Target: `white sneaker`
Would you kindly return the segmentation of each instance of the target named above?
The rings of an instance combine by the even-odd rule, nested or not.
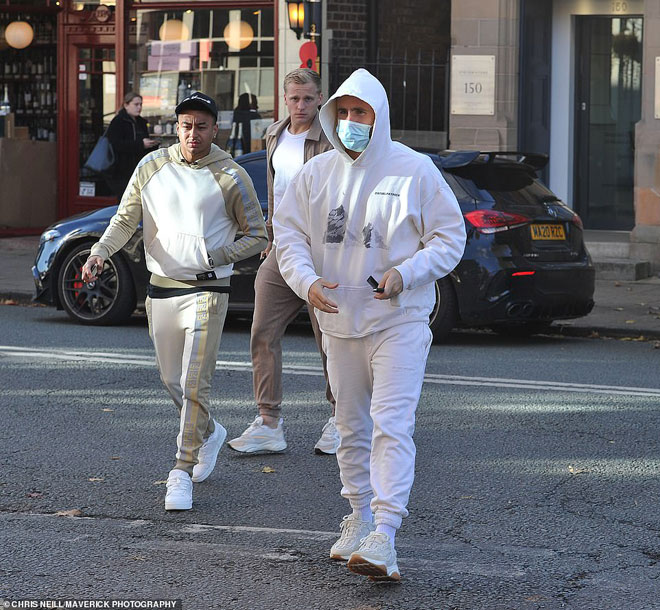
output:
[[[215,427],[213,432],[200,448],[198,455],[198,464],[194,465],[193,472],[192,481],[196,483],[203,481],[211,474],[215,466],[218,454],[227,435],[227,430],[220,424],[214,420]]]
[[[170,470],[166,486],[167,488],[165,499],[165,510],[188,510],[192,508],[192,489],[193,487],[191,478],[188,473],[178,469]]]
[[[368,576],[372,581],[400,581],[400,575],[397,563],[396,553],[387,534],[373,531],[367,537],[362,540],[358,549],[352,553],[347,565],[352,572]]]
[[[362,521],[352,514],[344,516],[340,526],[341,532],[341,536],[332,546],[330,552],[330,558],[338,560],[348,560],[353,552],[359,548],[361,540],[367,536],[374,530],[374,526],[372,522]]]
[[[323,427],[321,436],[314,448],[316,454],[336,454],[336,452],[340,442],[340,437],[335,425],[335,416],[329,418],[328,422]]]
[[[283,427],[283,420],[279,419],[277,428],[273,429],[265,425],[261,416],[257,416],[241,436],[231,440],[227,443],[231,448],[237,451],[246,453],[265,452],[280,452],[287,448],[287,444],[284,438]]]

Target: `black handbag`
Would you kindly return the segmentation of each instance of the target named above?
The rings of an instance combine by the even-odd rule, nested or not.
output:
[[[88,158],[84,164],[84,167],[98,173],[106,172],[115,164],[115,155],[111,144],[107,136],[107,129],[106,131],[97,142]]]

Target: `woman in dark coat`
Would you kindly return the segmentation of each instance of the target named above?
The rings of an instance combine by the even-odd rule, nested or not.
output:
[[[115,156],[115,163],[106,175],[106,179],[111,189],[120,200],[136,166],[143,156],[158,146],[158,141],[150,138],[146,120],[140,116],[142,108],[142,97],[134,92],[128,92],[124,97],[123,107],[112,120],[107,131],[107,136],[112,146]]]
[[[261,118],[260,114],[252,107],[250,96],[248,93],[242,93],[238,99],[238,104],[233,113],[233,129],[234,137],[238,138],[240,130],[241,138],[241,144],[242,154],[248,154],[251,150],[251,120],[257,119]],[[236,149],[233,145],[230,153],[235,156]],[[242,128],[239,130],[239,124]]]

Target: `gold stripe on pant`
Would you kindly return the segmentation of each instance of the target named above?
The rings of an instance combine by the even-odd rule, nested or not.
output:
[[[199,292],[188,295],[155,299],[147,297],[146,304],[150,335],[154,345],[160,377],[180,412],[180,419],[175,468],[188,472],[191,476],[202,442],[214,431],[214,423],[209,411],[211,381],[214,371],[228,304],[228,293]]]

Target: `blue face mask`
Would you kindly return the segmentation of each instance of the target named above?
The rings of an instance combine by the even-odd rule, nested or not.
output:
[[[347,120],[339,120],[336,131],[339,138],[346,149],[357,152],[361,152],[365,150],[370,140],[370,134],[372,126]]]

